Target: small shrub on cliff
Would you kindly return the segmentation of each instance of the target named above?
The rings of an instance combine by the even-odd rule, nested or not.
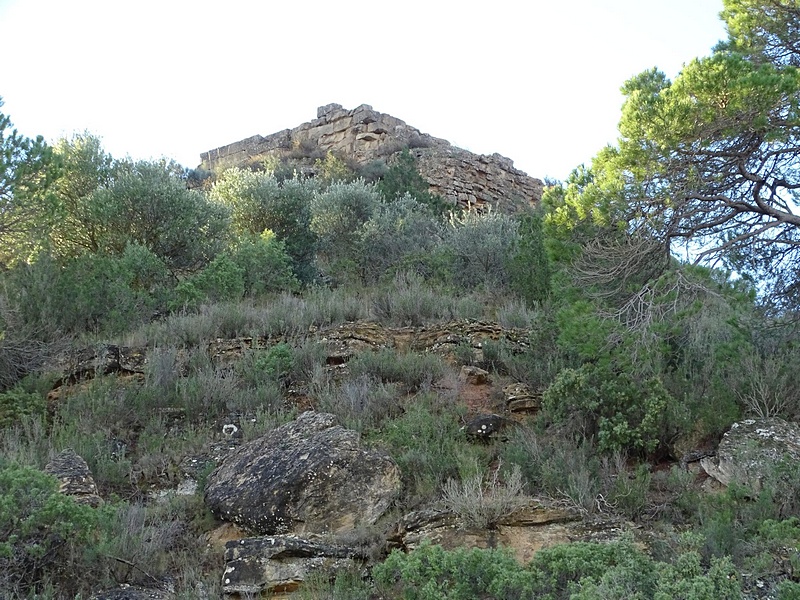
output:
[[[564,369],[543,395],[543,408],[548,416],[557,422],[568,424],[576,434],[596,439],[598,448],[602,453],[625,452],[652,452],[661,441],[660,436],[667,407],[674,402],[658,378],[652,378],[639,382],[627,372],[613,373],[610,367],[588,364],[576,369]]]
[[[378,185],[378,189],[384,198],[390,201],[407,194],[414,198],[419,202],[427,206],[435,213],[443,214],[450,208],[442,198],[429,192],[429,185],[422,177],[417,169],[416,158],[406,149],[397,154],[393,163],[384,174]]]
[[[105,511],[76,504],[74,500],[58,492],[58,481],[53,477],[35,469],[0,462],[0,587],[12,597],[24,597],[52,586],[59,591],[57,598],[73,598],[90,577],[76,577],[76,573],[84,573],[89,564],[87,559],[91,554],[91,546],[98,542],[96,535]]]
[[[384,447],[400,467],[403,478],[406,504],[412,507],[420,503],[438,498],[441,488],[448,479],[473,476],[477,466],[486,464],[487,447],[466,443],[460,425],[463,415],[457,407],[444,402],[441,397],[422,393],[403,405],[404,412],[400,416],[384,422],[379,431],[374,431],[370,436],[375,443]]]
[[[471,289],[483,287],[503,289],[510,283],[508,264],[519,242],[518,223],[511,217],[499,213],[479,214],[471,212],[457,216],[453,215],[441,244],[450,257],[452,278],[456,285],[465,289]]]
[[[505,482],[500,481],[499,469],[496,469],[486,483],[482,473],[466,477],[460,483],[450,478],[443,487],[443,504],[459,516],[466,526],[481,528],[495,528],[501,519],[508,516],[526,504],[527,500],[523,493],[523,480],[519,465],[514,465]]]
[[[741,590],[732,564],[726,559],[712,561],[708,571],[704,571],[697,555],[690,552],[681,555],[674,565],[655,562],[637,548],[630,540],[607,543],[572,543],[539,550],[528,565],[522,567],[508,552],[474,548],[449,551],[426,543],[408,554],[394,551],[384,563],[375,567],[372,574],[384,598],[411,600],[471,600],[478,597],[487,600],[520,600],[530,598],[549,600],[603,600],[629,598],[636,599],[736,600],[741,598]]]
[[[27,392],[21,386],[17,386],[4,392],[0,393],[0,429],[6,428],[15,424],[21,419],[25,417],[35,417],[44,418],[46,409],[46,402],[45,398],[42,394],[35,392]]]
[[[441,357],[434,354],[423,354],[411,352],[398,352],[388,348],[373,352],[364,352],[359,354],[351,360],[349,364],[351,372],[354,377],[365,376],[372,376],[383,382],[394,382],[402,384],[409,391],[415,391],[425,386],[429,386],[444,375],[446,367]]]

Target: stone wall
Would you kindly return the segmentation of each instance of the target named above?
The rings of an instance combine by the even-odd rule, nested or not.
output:
[[[445,140],[423,133],[399,119],[376,111],[371,106],[363,104],[349,111],[336,103],[318,108],[316,120],[266,136],[258,135],[203,153],[201,168],[217,171],[234,166],[252,166],[271,156],[284,160],[306,160],[320,158],[329,152],[360,167],[376,160],[390,162],[393,154],[407,148],[416,156],[420,173],[430,186],[431,191],[464,208],[484,210],[491,206],[496,210],[513,213],[540,201],[543,186],[542,182],[515,168],[512,161],[498,154],[478,155],[453,146]]]

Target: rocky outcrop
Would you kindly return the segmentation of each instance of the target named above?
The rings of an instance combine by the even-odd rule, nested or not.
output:
[[[541,408],[542,393],[533,393],[525,383],[516,382],[504,386],[502,390],[505,400],[507,409],[512,413],[525,414],[536,414]]]
[[[800,426],[776,417],[767,419],[749,420],[734,423],[729,431],[722,438],[715,457],[705,457],[701,459],[701,466],[709,475],[724,485],[736,482],[758,491],[770,477],[775,477],[775,469],[781,462],[788,461],[794,463],[800,459]]]
[[[509,214],[517,213],[524,208],[538,203],[543,193],[543,184],[539,179],[533,178],[513,166],[513,161],[496,153],[491,155],[479,155],[450,145],[414,149],[410,152],[415,156],[420,174],[430,185],[429,191],[440,196],[453,205],[482,212],[490,209]]]
[[[333,415],[308,411],[296,419],[237,449],[208,478],[205,495],[206,502],[214,514],[223,520],[230,521],[254,533],[269,535],[289,533],[336,533],[351,530],[358,526],[373,524],[387,509],[400,492],[401,483],[399,467],[384,453],[361,448],[358,432],[338,426]]]
[[[45,472],[56,477],[59,481],[59,492],[71,497],[78,503],[88,505],[95,508],[103,504],[103,499],[99,496],[97,487],[86,461],[69,447],[57,455],[45,466]]]
[[[453,146],[445,140],[430,136],[394,117],[377,111],[365,104],[349,111],[338,104],[329,104],[318,109],[316,119],[298,126],[265,136],[258,135],[203,153],[200,167],[207,170],[220,171],[233,166],[248,167],[262,163],[266,158],[291,159],[316,159],[329,152],[358,166],[364,166],[373,161],[391,162],[391,156],[404,149],[410,149],[417,159],[419,172],[430,185],[430,190],[455,205],[479,210],[492,209],[513,213],[539,202],[543,189],[542,182],[515,168],[512,160],[498,154],[478,155]]]
[[[288,535],[277,535],[244,539],[228,542],[225,549],[225,571],[223,577],[223,592],[228,596],[251,597],[266,594],[271,598],[279,598],[296,590],[313,573],[321,572],[332,576],[341,571],[355,568],[363,564],[364,560],[356,549]]]
[[[494,529],[465,528],[453,512],[434,509],[425,509],[407,514],[398,523],[390,538],[390,542],[395,546],[408,550],[416,549],[424,542],[441,545],[446,549],[456,549],[462,547],[495,548],[501,546],[510,550],[522,564],[527,563],[538,550],[575,539],[590,539],[590,534],[582,530],[581,517],[576,511],[560,508],[549,508],[532,501],[529,505],[504,518]]]

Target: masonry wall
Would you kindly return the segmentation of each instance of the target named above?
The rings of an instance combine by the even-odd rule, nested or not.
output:
[[[420,172],[431,187],[431,191],[464,208],[487,209],[490,205],[493,209],[513,213],[540,202],[543,186],[542,182],[515,168],[512,160],[498,155],[478,155],[453,146],[449,142],[426,134],[396,118],[376,111],[368,104],[349,110],[336,103],[318,108],[316,120],[266,136],[257,135],[201,154],[201,168],[218,171],[234,166],[250,166],[271,156],[283,159],[321,157],[329,152],[362,166],[374,160],[391,160],[390,156],[408,147],[417,158]]]

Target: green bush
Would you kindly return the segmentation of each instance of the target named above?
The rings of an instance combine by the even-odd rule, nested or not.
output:
[[[698,554],[687,553],[680,556],[675,565],[655,562],[636,548],[632,542],[623,540],[619,542],[599,543],[576,542],[539,550],[528,565],[520,566],[510,554],[502,550],[460,549],[449,551],[427,543],[407,554],[393,551],[384,563],[375,567],[372,573],[383,598],[410,600],[463,600],[479,598],[486,600],[522,600],[532,598],[547,600],[648,600],[652,598],[663,600],[678,598],[689,600],[739,600],[741,592],[732,564],[726,560],[714,560],[706,573],[701,567]]]
[[[452,261],[451,272],[454,283],[461,288],[470,289],[485,287],[496,289],[504,289],[510,284],[509,261],[518,245],[520,239],[518,222],[511,217],[498,213],[479,214],[470,212],[451,216],[450,226],[446,229],[442,243],[444,249]]]
[[[287,254],[291,257],[294,275],[303,283],[311,282],[316,275],[313,265],[317,239],[311,228],[311,204],[318,185],[311,180],[292,179],[281,181],[271,174],[254,172],[233,168],[224,172],[217,181],[210,192],[211,199],[230,208],[234,232],[241,235],[259,236],[267,230],[272,231],[280,242],[284,243]]]
[[[501,550],[461,549],[446,551],[441,546],[426,544],[407,554],[394,550],[384,562],[373,569],[373,577],[384,598],[410,600],[473,600],[479,597],[486,600],[524,598],[523,591],[528,592],[533,588],[529,579],[509,553]],[[497,587],[502,589],[502,596],[496,593]]]
[[[18,423],[22,418],[29,417],[33,417],[44,418],[46,411],[46,399],[41,393],[25,391],[21,386],[17,386],[4,392],[0,393],[0,430]]]
[[[266,350],[258,349],[253,349],[241,360],[237,364],[237,370],[250,382],[257,385],[265,381],[282,382],[291,374],[295,366],[295,357],[293,348],[285,342],[280,342]]]
[[[292,272],[291,258],[286,251],[285,244],[277,239],[271,231],[265,231],[259,236],[242,235],[227,253],[232,263],[241,269],[244,286],[244,296],[259,297],[272,293],[284,291],[293,291],[299,289],[299,282]]]
[[[404,484],[404,493],[406,504],[411,506],[438,498],[442,485],[449,479],[473,476],[479,467],[488,463],[485,447],[466,443],[460,424],[463,414],[457,408],[444,403],[437,396],[421,395],[403,404],[404,412],[399,417],[385,421],[379,430],[372,431],[367,438],[373,443],[384,447],[400,467]]]
[[[44,589],[50,585],[59,591],[58,598],[72,598],[79,592],[83,591],[92,578],[87,572],[91,570],[92,546],[97,543],[101,525],[106,515],[105,511],[78,504],[72,499],[58,492],[59,483],[55,478],[36,469],[0,462],[0,586],[5,592],[23,597]]]
[[[360,180],[352,182],[334,182],[327,190],[315,193],[311,206],[312,217],[311,222],[311,230],[316,234],[318,241],[318,251],[321,256],[321,261],[328,275],[341,280],[343,276],[336,270],[344,264],[357,265],[362,257],[359,245],[362,227],[368,220],[381,199],[375,187]]]
[[[516,247],[508,259],[507,269],[508,269],[511,289],[524,299],[529,306],[534,306],[544,301],[549,297],[551,290],[551,269],[544,243],[542,217],[537,213],[523,215],[520,220],[519,227],[519,239]]]
[[[425,205],[409,195],[404,195],[392,201],[384,201],[377,205],[371,217],[362,228],[359,244],[361,254],[358,260],[365,283],[376,283],[388,273],[399,270],[409,270],[426,279],[444,279],[450,275],[443,272],[450,268],[441,257],[441,253],[437,249],[444,231],[443,220]]]
[[[667,407],[674,402],[658,378],[652,377],[640,382],[626,372],[612,372],[610,368],[588,363],[578,369],[564,369],[545,392],[543,398],[543,408],[549,417],[560,423],[570,422],[575,431],[596,439],[599,450],[604,453],[623,452],[653,452],[662,441],[661,437]]]
[[[96,236],[88,250],[93,253],[102,252],[120,256],[131,243],[143,246],[164,262],[172,272],[187,269],[194,269],[205,264],[224,247],[228,228],[228,209],[209,201],[203,192],[187,189],[183,169],[176,164],[164,161],[152,162],[141,161],[122,165],[113,180],[90,195],[89,225],[93,226]]]
[[[407,391],[414,391],[430,385],[445,374],[445,364],[440,356],[426,353],[402,352],[387,348],[381,350],[360,353],[349,362],[350,373],[355,377],[370,376],[384,382],[394,382],[402,384]]]
[[[242,299],[245,291],[245,270],[233,262],[230,257],[223,254],[215,257],[207,267],[191,277],[180,282],[175,289],[175,297],[172,305],[172,309],[187,308],[196,308],[202,302],[234,301]]]

